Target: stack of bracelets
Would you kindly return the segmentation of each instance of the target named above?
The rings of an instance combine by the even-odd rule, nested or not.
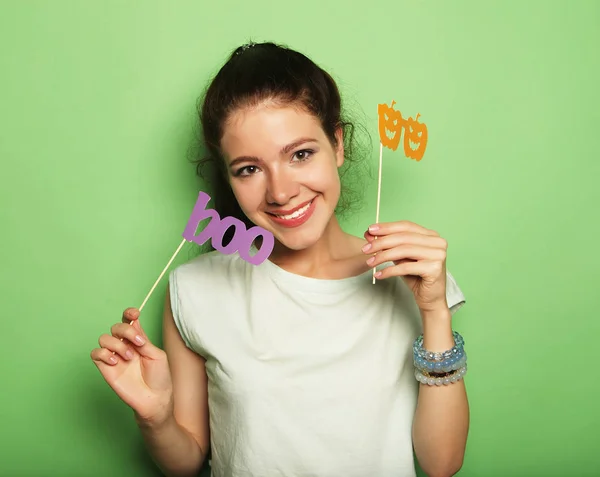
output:
[[[467,371],[467,358],[464,348],[464,341],[462,337],[459,333],[454,331],[453,334],[455,342],[455,346],[451,349],[443,352],[431,352],[423,349],[423,335],[421,335],[414,341],[413,348],[415,374],[415,378],[421,383],[433,386],[449,385],[463,378]]]

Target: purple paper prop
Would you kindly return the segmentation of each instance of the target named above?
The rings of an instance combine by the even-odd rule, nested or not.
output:
[[[241,258],[254,265],[259,265],[269,257],[274,247],[274,237],[272,233],[256,225],[246,230],[246,225],[238,219],[231,217],[221,218],[216,210],[206,208],[211,198],[204,192],[200,191],[196,203],[182,235],[188,241],[192,241],[199,245],[204,244],[210,237],[212,246],[218,251],[224,254],[239,252]],[[254,256],[250,256],[250,248],[255,239],[262,236],[262,243],[260,248]],[[235,230],[233,238],[228,245],[223,246],[223,238],[227,230],[233,226]],[[210,217],[210,221],[200,234],[195,235],[199,222]]]

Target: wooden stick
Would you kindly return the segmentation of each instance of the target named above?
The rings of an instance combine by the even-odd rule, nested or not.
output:
[[[379,222],[380,202],[381,190],[382,168],[382,158],[383,146],[380,141],[379,163],[378,186],[377,196],[376,219],[375,223],[377,224]],[[376,266],[373,269],[373,283],[374,285],[376,280],[375,276],[376,270]],[[375,236],[375,240],[378,238]]]
[[[140,313],[158,284],[177,255],[180,251],[183,246],[186,242],[185,238],[183,240],[175,252],[172,256],[167,264],[157,279],[139,308]],[[128,323],[132,326],[135,320],[133,320]],[[111,354],[116,355],[116,351]],[[123,338],[119,340],[123,342]]]
[[[186,242],[186,239],[183,240],[175,252],[172,256],[167,264],[150,290],[139,308],[140,313],[141,312],[151,295],[160,281],[183,246]],[[134,324],[131,320],[130,325]]]

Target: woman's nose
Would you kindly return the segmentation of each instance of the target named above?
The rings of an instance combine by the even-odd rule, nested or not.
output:
[[[267,202],[282,205],[286,204],[294,197],[298,195],[299,191],[299,184],[290,175],[280,172],[275,174],[270,175],[267,186],[266,197]]]

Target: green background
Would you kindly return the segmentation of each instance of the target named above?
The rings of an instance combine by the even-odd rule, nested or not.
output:
[[[232,48],[249,40],[282,42],[303,52],[332,73],[373,138],[369,160],[375,172],[378,157],[376,104],[395,100],[405,117],[420,114],[429,131],[429,144],[421,163],[405,158],[402,148],[384,153],[381,221],[408,219],[436,230],[449,241],[448,266],[467,296],[467,305],[455,316],[455,326],[465,337],[471,365],[467,377],[472,423],[462,476],[600,476],[598,386],[599,221],[600,135],[600,1],[385,1],[350,4],[342,0],[266,1],[0,1],[1,296],[3,332],[1,369],[0,474],[8,476],[109,476],[159,475],[146,455],[130,411],[106,385],[88,355],[127,306],[139,306],[176,247],[201,185],[188,158],[196,134],[195,101]],[[374,173],[367,185],[363,210],[343,223],[347,230],[360,235],[375,218],[376,177]],[[160,318],[166,282],[164,278],[143,312],[143,323],[151,337],[160,343]],[[174,264],[187,260],[195,251],[187,245]]]

